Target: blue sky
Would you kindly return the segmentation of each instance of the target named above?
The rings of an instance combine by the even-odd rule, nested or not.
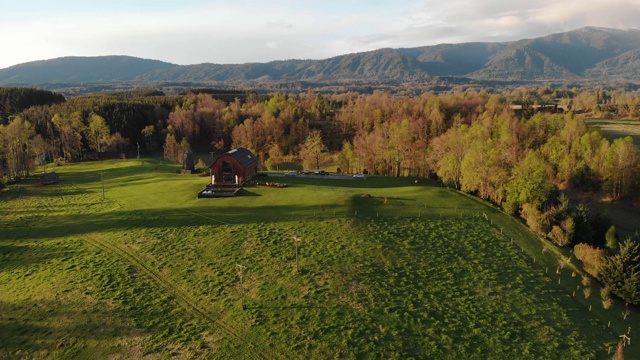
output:
[[[410,47],[474,41],[511,41],[571,30],[585,26],[600,26],[624,29],[640,27],[640,0],[634,0],[445,0],[397,0],[393,1],[337,0],[298,1],[290,0],[257,1],[253,0],[217,1],[194,0],[170,1],[159,0],[93,1],[0,0],[0,69],[23,62],[69,56],[127,55],[161,60],[177,64],[261,62],[290,59],[320,59],[348,53],[372,50],[385,47]]]

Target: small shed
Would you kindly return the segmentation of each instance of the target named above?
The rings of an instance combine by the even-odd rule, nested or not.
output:
[[[210,167],[211,185],[241,185],[253,178],[257,173],[258,158],[252,152],[245,148],[242,147],[232,150],[218,157]]]
[[[191,174],[191,173],[195,172],[195,168],[194,155],[192,151],[188,150],[186,150],[184,154],[184,159],[182,171],[183,173],[187,173]]]
[[[42,184],[47,185],[53,184],[58,182],[59,180],[59,175],[55,172],[51,172],[47,173],[44,173],[42,179]]]

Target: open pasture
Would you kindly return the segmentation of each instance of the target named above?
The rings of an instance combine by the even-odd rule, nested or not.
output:
[[[587,119],[585,121],[588,126],[597,128],[602,132],[603,136],[607,138],[611,143],[616,139],[628,136],[632,137],[636,145],[640,146],[640,121],[632,119]]]
[[[365,181],[289,178],[276,179],[289,184],[287,188],[246,187],[237,198],[196,199],[209,178],[177,174],[179,167],[152,160],[123,160],[73,164],[55,169],[63,180],[57,185],[42,187],[33,182],[18,183],[0,194],[0,358],[122,358],[321,359],[336,358],[575,359],[604,358],[622,333],[639,320],[636,312],[623,321],[619,307],[603,310],[596,282],[584,286],[574,262],[565,260],[571,255],[543,245],[518,222],[472,198],[430,182],[414,183],[414,179],[371,177]],[[628,356],[640,355],[637,345],[627,350]],[[586,299],[583,293],[586,286],[593,293]],[[298,235],[298,262],[294,237]]]

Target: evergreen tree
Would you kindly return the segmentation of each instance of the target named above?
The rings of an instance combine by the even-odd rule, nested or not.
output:
[[[627,303],[634,304],[640,304],[640,243],[629,238],[620,243],[619,253],[612,256],[606,257],[599,272],[601,281],[615,294]]]

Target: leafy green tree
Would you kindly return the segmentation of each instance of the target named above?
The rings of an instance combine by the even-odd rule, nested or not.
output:
[[[506,195],[506,200],[505,209],[512,212],[522,207],[523,204],[529,204],[539,209],[545,204],[556,187],[548,180],[548,166],[537,152],[530,150],[524,160],[513,169],[509,182],[505,187]]]
[[[436,173],[444,183],[451,184],[457,189],[461,188],[462,168],[462,162],[467,152],[466,141],[468,137],[468,126],[463,124],[459,126],[455,126],[451,128],[444,134],[433,140],[431,148],[430,158]]]
[[[30,149],[31,141],[35,135],[35,131],[30,123],[17,116],[12,119],[8,125],[0,125],[0,160],[4,159],[6,163],[6,171],[9,178],[28,177],[31,167],[32,154]]]
[[[572,242],[575,230],[575,223],[572,217],[568,217],[568,218],[560,222],[559,225],[553,225],[551,232],[548,235],[554,243],[555,243],[559,246],[569,246]]]
[[[352,144],[348,141],[346,139],[343,143],[342,149],[338,156],[338,165],[341,170],[346,173],[352,173],[354,169],[357,171],[359,170],[355,161],[354,153]]]
[[[606,253],[605,250],[594,247],[588,244],[580,243],[573,247],[573,252],[577,259],[583,263],[583,267],[586,272],[593,276],[597,278],[599,276],[599,272],[606,257]]]
[[[155,126],[153,125],[147,125],[142,129],[141,133],[143,136],[145,140],[146,149],[149,151],[152,151],[153,138],[155,134]]]
[[[80,111],[72,113],[70,116],[63,116],[59,114],[55,114],[51,120],[55,128],[58,135],[58,142],[62,150],[65,160],[69,161],[73,160],[79,156],[82,150],[82,134],[84,129],[84,125],[82,119],[82,115]]]
[[[86,134],[89,145],[90,148],[98,152],[102,152],[112,144],[111,135],[109,127],[103,117],[92,112],[90,119],[86,128]]]
[[[164,158],[172,162],[179,162],[181,159],[181,151],[180,144],[178,144],[173,133],[168,133],[165,140],[164,151]]]
[[[610,194],[612,198],[617,199],[631,194],[634,183],[634,176],[638,163],[638,151],[633,142],[633,138],[627,137],[615,140],[609,150],[605,166],[606,170],[606,174],[605,188]]]
[[[256,122],[252,118],[248,118],[241,124],[235,127],[232,134],[233,140],[233,147],[237,148],[240,147],[245,147],[257,155],[257,135]]]
[[[410,128],[410,123],[408,119],[402,119],[404,120],[394,122],[389,126],[387,146],[386,147],[386,153],[391,170],[391,175],[396,176],[405,175],[409,167],[410,152],[414,143]]]

